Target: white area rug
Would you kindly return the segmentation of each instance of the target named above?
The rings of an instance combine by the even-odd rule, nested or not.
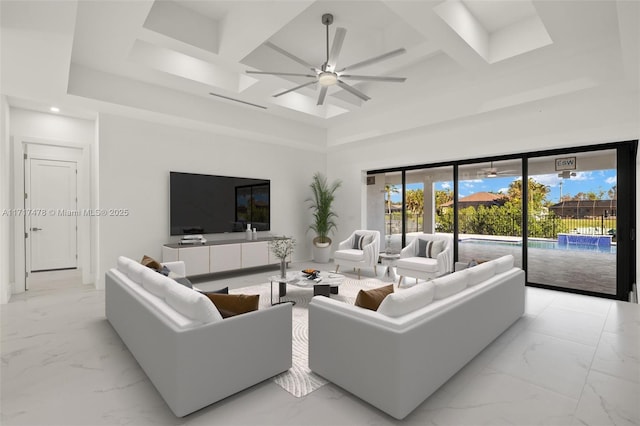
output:
[[[292,344],[293,360],[291,369],[273,378],[274,382],[296,397],[302,397],[318,389],[327,383],[323,378],[311,372],[308,366],[308,305],[313,296],[313,287],[304,288],[288,285],[287,293],[283,300],[292,300],[296,302],[292,310]],[[359,290],[375,288],[386,285],[391,283],[372,278],[361,280],[346,278],[340,286],[338,295],[331,294],[331,298],[353,304]],[[270,283],[230,290],[231,294],[260,294],[260,309],[270,307]],[[277,301],[278,284],[274,282],[274,302]]]

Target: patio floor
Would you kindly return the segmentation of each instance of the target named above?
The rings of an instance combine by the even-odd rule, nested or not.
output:
[[[616,295],[616,254],[585,251],[578,251],[532,248],[528,248],[528,281],[532,283],[544,284],[573,289]],[[464,262],[473,259],[493,259],[510,253],[514,256],[516,266],[522,267],[522,250],[521,246],[501,244],[462,244],[458,245],[459,249],[458,256],[460,261]]]
[[[528,248],[528,282],[613,295],[616,295],[616,254],[592,252],[588,251],[575,251],[535,248]],[[492,244],[488,242],[481,244],[459,244],[458,260],[462,262],[468,262],[472,259],[493,259],[510,253],[514,256],[516,266],[522,267],[522,250],[520,246],[496,243]],[[522,241],[518,237],[500,237],[468,234],[459,236],[460,239],[497,239],[508,241]],[[392,235],[392,247],[399,251],[400,245],[400,234]],[[418,233],[407,233],[408,243]]]

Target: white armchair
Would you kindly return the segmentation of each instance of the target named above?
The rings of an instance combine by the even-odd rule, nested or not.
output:
[[[420,279],[430,280],[453,271],[453,241],[451,235],[429,234],[420,234],[410,244],[401,251],[400,258],[397,263],[397,274],[399,275],[398,288],[402,285],[404,276]],[[438,250],[439,247],[428,244],[436,242],[442,241],[441,251]],[[425,253],[420,253],[421,245]],[[440,252],[436,254],[432,250],[434,249]]]
[[[371,230],[355,230],[348,239],[339,243],[338,249],[334,254],[334,261],[336,265],[336,274],[341,266],[352,267],[358,271],[358,279],[360,279],[360,269],[363,267],[373,267],[375,273],[377,274],[376,266],[379,258],[380,242],[380,235],[379,231]]]

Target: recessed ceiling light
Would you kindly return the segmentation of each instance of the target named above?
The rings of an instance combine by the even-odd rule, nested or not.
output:
[[[50,110],[52,112],[56,113],[60,111],[60,109],[59,108],[54,106],[55,107],[51,107]]]

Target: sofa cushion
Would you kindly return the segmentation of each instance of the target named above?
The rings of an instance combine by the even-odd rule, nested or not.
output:
[[[363,251],[359,250],[351,249],[347,249],[341,250],[336,251],[334,255],[334,259],[341,259],[358,262],[364,260],[364,255]]]
[[[468,270],[461,271],[442,276],[432,281],[435,289],[434,298],[435,300],[444,299],[465,289],[468,285]]]
[[[432,282],[425,282],[404,290],[392,293],[385,297],[378,307],[377,312],[390,317],[399,317],[428,305],[434,299],[434,286]]]
[[[177,276],[173,277],[170,275],[169,274],[169,278],[178,283],[188,288],[193,288],[193,284],[192,283],[187,277],[183,277]]]
[[[128,272],[127,274],[130,279],[138,284],[142,284],[142,275],[144,271],[150,269],[137,262],[131,260],[128,265]]]
[[[211,300],[222,316],[224,318],[226,318],[237,315],[258,310],[259,302],[259,295],[231,294],[209,292],[204,295]]]
[[[418,239],[418,249],[417,256],[420,257],[430,258],[434,259],[437,258],[438,254],[442,252],[444,248],[444,241],[440,240],[431,240]]]
[[[162,268],[162,264],[151,257],[146,255],[145,254],[140,262],[140,264],[141,264],[152,269],[157,270],[163,269]]]
[[[389,284],[389,285],[373,289],[367,290],[360,290],[356,298],[354,305],[359,307],[376,311],[381,303],[385,298],[389,294],[393,293],[394,289],[393,284]]]
[[[173,284],[171,279],[161,274],[159,274],[151,268],[146,268],[142,274],[142,285],[144,289],[157,296],[163,298],[165,297],[168,286]]]
[[[398,260],[397,265],[398,268],[402,268],[421,271],[428,272],[438,272],[439,268],[438,267],[437,259],[434,259],[422,257],[411,257]]]
[[[181,285],[174,283],[174,285],[169,285],[166,290],[165,301],[174,309],[185,316],[201,323],[209,323],[222,320],[222,316],[215,306],[205,295]]]
[[[468,276],[468,286],[473,286],[485,281],[495,274],[495,263],[491,262],[485,262],[474,267],[466,269]]]
[[[123,256],[119,256],[117,260],[117,269],[122,273],[128,276],[128,265],[130,261],[132,260],[128,258]]]
[[[514,264],[514,259],[513,255],[506,255],[492,261],[492,263],[495,263],[495,274],[503,273],[513,268]]]

